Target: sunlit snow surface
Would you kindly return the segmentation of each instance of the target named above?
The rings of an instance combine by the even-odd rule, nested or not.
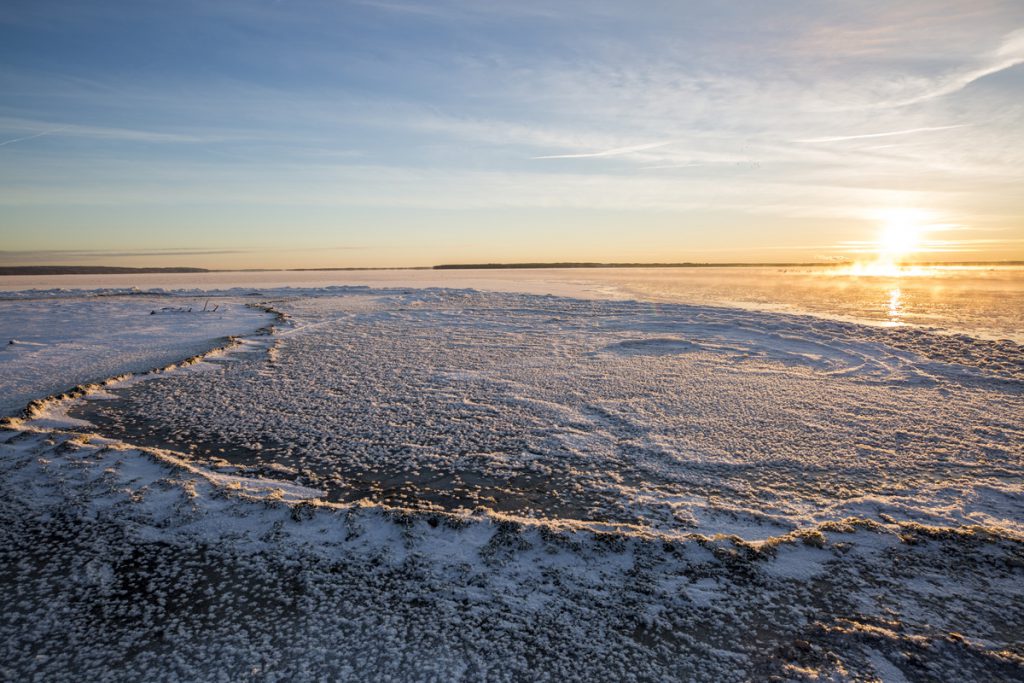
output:
[[[82,400],[45,403],[3,435],[1,677],[114,677],[156,679],[394,677],[399,680],[685,679],[724,680],[880,677],[885,680],[1013,679],[1024,676],[1024,352],[1016,343],[743,310],[472,291],[332,288],[215,297],[236,308],[255,302],[281,313],[272,335],[254,335],[200,363],[111,384]],[[38,431],[60,424],[101,438]]]
[[[252,332],[272,320],[264,311],[245,306],[243,302],[207,302],[201,297],[185,297],[172,301],[160,296],[105,296],[103,291],[81,296],[63,292],[46,296],[34,292],[0,298],[0,416],[17,412],[30,401],[80,384],[127,372],[143,371],[173,362],[205,350],[224,337]]]

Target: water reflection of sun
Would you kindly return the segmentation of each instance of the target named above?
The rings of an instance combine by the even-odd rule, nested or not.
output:
[[[889,290],[888,312],[889,322],[899,324],[902,316],[901,305],[902,291],[898,286]]]

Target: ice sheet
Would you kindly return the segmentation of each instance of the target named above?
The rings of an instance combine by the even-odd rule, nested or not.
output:
[[[107,296],[101,291],[40,299],[38,293],[27,294],[23,297],[0,299],[0,417],[20,411],[31,400],[125,372],[142,371],[188,357],[222,343],[227,336],[250,333],[271,321],[273,317],[260,310],[246,307],[244,300],[217,298],[186,296],[174,298],[141,295]]]
[[[1024,424],[1021,349],[1017,344],[761,312],[453,290],[347,289],[224,293],[280,312],[247,309],[245,324],[277,326],[192,364],[124,378],[77,398],[51,398],[0,433],[0,678],[196,680],[238,679],[548,680],[1015,680],[1023,676],[1024,554],[1021,462]],[[137,306],[106,299],[64,316],[91,321],[95,348],[103,350],[104,314],[136,321]],[[89,304],[60,294],[55,301],[20,301],[22,317],[41,316],[53,303]],[[144,342],[175,332],[162,319],[137,328]],[[175,343],[216,348],[200,323]],[[175,309],[195,294],[178,292],[153,301]],[[97,358],[69,347],[60,362]],[[88,367],[124,372],[114,357]]]

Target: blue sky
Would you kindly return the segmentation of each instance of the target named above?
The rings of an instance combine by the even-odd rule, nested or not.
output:
[[[820,261],[871,253],[876,234],[896,218],[917,232],[918,257],[930,259],[1024,259],[1024,2],[646,2],[242,2],[8,2],[0,13],[0,262],[268,267],[422,265],[444,262],[539,260],[667,261]]]

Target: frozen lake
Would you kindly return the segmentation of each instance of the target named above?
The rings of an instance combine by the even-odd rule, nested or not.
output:
[[[839,267],[805,268],[755,267],[731,268],[633,268],[502,270],[288,271],[84,276],[0,277],[0,291],[61,288],[76,289],[113,288],[218,289],[233,288],[320,287],[334,285],[362,285],[374,287],[443,287],[540,294],[544,293],[585,298],[633,299],[653,303],[681,303],[772,310],[884,325],[920,325],[995,339],[1006,338],[1024,341],[1024,266],[945,266],[886,269]]]
[[[191,453],[197,460],[224,459],[236,466],[273,467],[280,475],[325,492],[326,500],[453,511],[483,509],[516,517],[629,525],[666,532],[731,533],[753,541],[870,511],[931,522],[960,523],[973,519],[1023,533],[1016,505],[1001,510],[1022,473],[1024,361],[1018,345],[932,334],[909,328],[880,328],[792,315],[702,307],[449,290],[352,291],[275,297],[272,305],[289,318],[270,351],[241,353],[206,372],[172,373],[78,405],[71,415],[93,422],[107,436]]]
[[[816,273],[590,271],[229,274],[95,282],[104,289],[69,290],[64,280],[0,298],[0,334],[16,342],[0,349],[0,392],[11,415],[31,400],[85,384],[77,392],[36,403],[0,431],[0,678],[208,680],[219,670],[268,681],[349,678],[413,680],[763,680],[767,679],[1006,680],[1020,678],[1024,604],[1024,352],[1013,334],[1019,271],[900,279],[917,320],[871,312],[885,282]],[[935,287],[956,292],[952,309],[938,307]],[[835,291],[812,316],[800,301]]]

